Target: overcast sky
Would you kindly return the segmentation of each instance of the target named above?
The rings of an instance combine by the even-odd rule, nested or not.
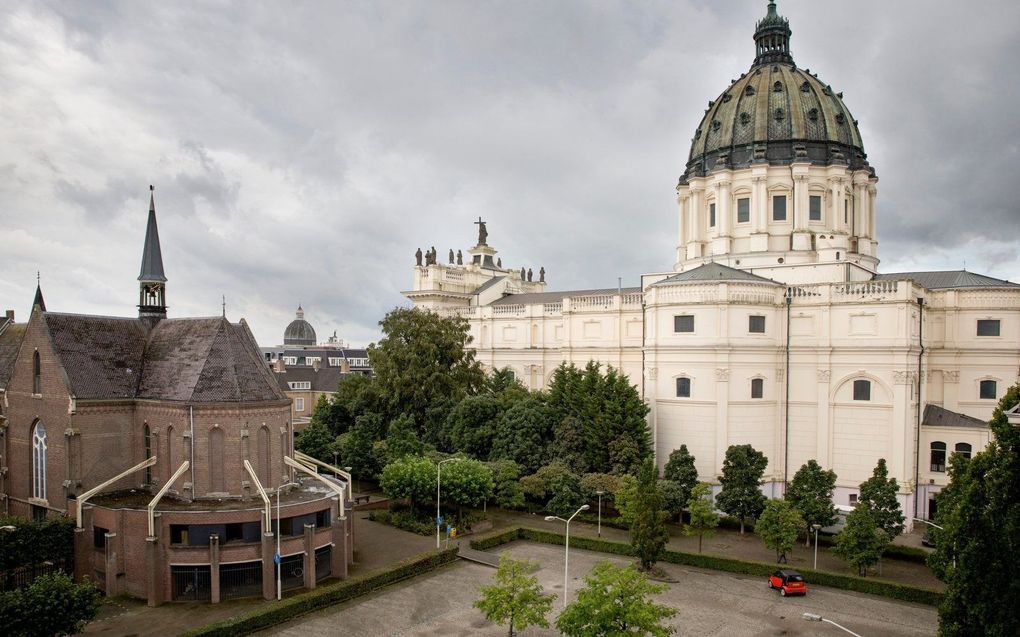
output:
[[[637,285],[639,274],[672,269],[676,231],[675,187],[704,107],[752,64],[754,23],[766,13],[764,0],[462,2],[389,0],[372,2],[4,2],[0,17],[0,304],[26,318],[39,269],[49,310],[133,316],[150,183],[154,184],[171,316],[219,315],[224,293],[230,320],[246,317],[261,345],[276,345],[300,301],[322,341],[333,332],[357,346],[378,338],[377,323],[411,285],[415,248],[466,249],[475,242],[477,216],[488,221],[489,239],[507,266],[546,267],[551,290]],[[779,11],[791,19],[793,59],[845,94],[879,178],[878,228],[883,271],[963,268],[1019,282],[1020,2],[991,0],[972,6],[946,0],[780,0]]]

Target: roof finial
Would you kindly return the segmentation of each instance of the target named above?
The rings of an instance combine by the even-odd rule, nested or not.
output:
[[[41,311],[46,312],[46,307],[42,292],[41,291],[40,278],[40,274],[37,269],[37,287],[34,298],[33,302],[33,306],[39,306]]]
[[[37,270],[37,287],[39,286],[41,281],[40,278],[40,272],[41,271]]]
[[[225,305],[226,307],[225,299],[225,295],[223,295],[222,298],[222,315],[225,319]]]

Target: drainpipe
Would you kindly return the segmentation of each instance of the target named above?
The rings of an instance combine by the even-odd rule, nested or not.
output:
[[[791,322],[792,288],[787,288],[785,300],[786,304],[786,336],[785,359],[785,389],[784,428],[784,475],[783,488],[784,496],[787,485],[788,477],[789,443],[789,425],[790,419],[789,415],[790,403],[790,359],[791,337],[790,332]]]
[[[921,416],[921,384],[922,362],[925,351],[923,343],[923,315],[924,299],[921,297],[917,297],[917,301],[919,310],[919,339],[918,341],[920,349],[918,358],[917,381],[916,412],[915,453],[915,478],[914,487],[915,494],[914,517],[919,518],[918,511],[920,490],[919,479],[920,438]]]

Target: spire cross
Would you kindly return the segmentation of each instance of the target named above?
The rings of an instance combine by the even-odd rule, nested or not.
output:
[[[223,295],[222,298],[222,315],[225,319],[225,305],[226,307],[225,299],[225,295]]]
[[[37,286],[40,285],[40,271],[37,270]]]

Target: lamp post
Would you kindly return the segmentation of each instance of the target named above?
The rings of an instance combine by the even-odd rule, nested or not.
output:
[[[12,525],[3,525],[5,526],[0,526],[0,531],[16,531],[16,527]]]
[[[337,451],[333,451],[333,455],[334,461],[333,466],[336,467],[338,460],[338,453]],[[334,478],[338,477],[335,471],[334,472]]]
[[[565,520],[557,516],[546,516],[544,520],[549,521],[559,520],[566,523],[565,548],[564,586],[563,593],[563,607],[565,608],[567,604],[568,590],[569,562],[569,526],[574,517],[581,512],[590,509],[589,505],[585,504],[580,507],[575,513]]]
[[[814,541],[814,564],[813,569],[817,570],[818,541],[818,533],[822,525],[816,523],[811,525],[815,536]]]
[[[277,509],[277,519],[276,538],[277,542],[276,553],[277,587],[277,600],[282,599],[282,556],[280,555],[281,549],[281,537],[282,531],[280,509],[280,487],[276,489]]]
[[[440,549],[440,497],[441,473],[441,468],[444,463],[458,461],[462,458],[456,457],[452,457],[441,461],[437,464],[437,475],[436,522],[436,546],[437,550]]]
[[[860,637],[862,636],[837,623],[821,616],[817,614],[806,612],[802,614],[802,618],[808,621],[824,622],[832,625],[855,637]]]
[[[600,539],[601,537],[601,519],[602,501],[602,497],[606,492],[603,490],[597,490],[598,500],[598,529],[597,534]]]

